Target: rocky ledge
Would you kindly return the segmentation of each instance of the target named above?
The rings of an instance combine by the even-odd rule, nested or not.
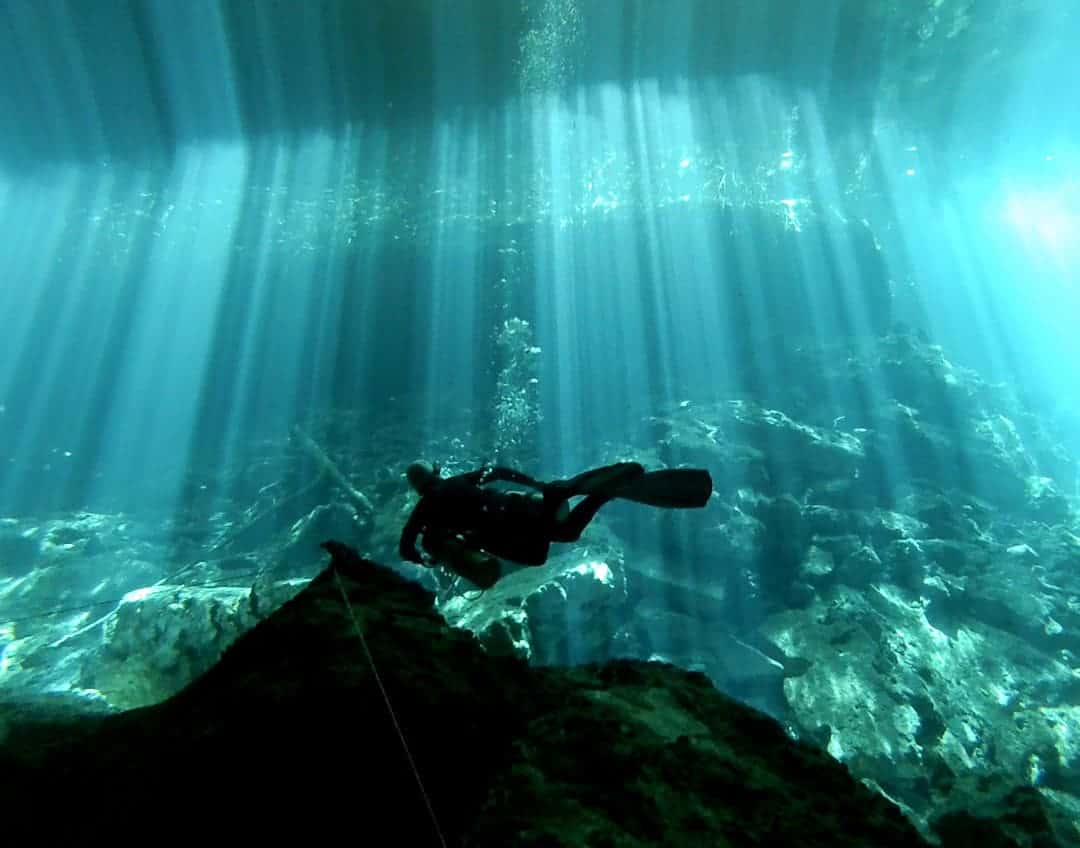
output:
[[[118,714],[76,717],[38,709],[4,710],[0,767],[7,833],[15,831],[95,833],[144,816],[186,827],[267,834],[291,822],[313,829],[391,832],[394,845],[666,845],[911,846],[925,843],[893,805],[852,778],[845,767],[809,744],[792,741],[772,719],[719,693],[704,675],[657,663],[621,661],[568,668],[534,668],[516,657],[491,657],[470,632],[448,627],[424,588],[334,542],[327,543],[332,563],[302,592],[237,640],[214,667],[163,703]],[[63,815],[40,818],[41,803]]]

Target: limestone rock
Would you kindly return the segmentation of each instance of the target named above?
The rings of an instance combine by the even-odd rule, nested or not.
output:
[[[41,823],[21,813],[43,797],[65,814],[51,823],[53,835],[114,824],[116,798],[122,799],[129,825],[159,814],[161,800],[199,796],[172,825],[177,830],[262,837],[301,823],[310,837],[340,834],[342,811],[366,833],[392,832],[401,844],[561,846],[588,845],[784,844],[790,846],[913,846],[925,844],[892,804],[852,779],[843,766],[808,744],[793,742],[774,721],[717,693],[704,677],[657,663],[623,661],[565,669],[533,669],[512,657],[492,658],[468,632],[449,628],[434,611],[432,594],[333,542],[335,562],[299,595],[236,641],[214,667],[165,703],[128,713],[74,723],[31,716],[13,728],[0,752],[9,837],[22,838]],[[234,814],[245,798],[258,802],[251,815]]]

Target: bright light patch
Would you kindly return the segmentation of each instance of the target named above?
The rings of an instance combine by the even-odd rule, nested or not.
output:
[[[907,169],[905,172],[906,175],[910,177],[910,176],[914,176],[916,173],[915,169]]]
[[[158,591],[157,587],[150,586],[134,590],[125,594],[121,600],[122,603],[136,603],[144,600],[154,594]]]
[[[1054,194],[1016,194],[1007,199],[1005,212],[1006,218],[1023,239],[1032,244],[1060,252],[1073,245],[1080,234],[1080,209],[1075,208],[1077,204],[1070,204],[1064,190]]]
[[[584,576],[592,574],[593,578],[605,584],[613,585],[614,579],[613,574],[606,562],[600,561],[590,561],[579,564],[573,570]]]
[[[679,162],[680,168],[684,169],[689,167],[692,161],[688,158],[684,158]]]

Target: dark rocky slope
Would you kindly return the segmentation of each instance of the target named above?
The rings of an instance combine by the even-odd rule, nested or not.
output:
[[[335,543],[328,543],[334,562],[302,592],[235,642],[212,669],[162,704],[115,715],[71,720],[32,713],[9,719],[0,761],[8,834],[18,830],[55,834],[59,828],[91,833],[146,817],[177,827],[267,835],[291,824],[329,832],[345,828],[375,844],[438,845],[439,833],[450,845],[667,845],[910,846],[924,843],[895,807],[850,777],[845,767],[819,750],[790,740],[773,720],[716,692],[705,676],[661,664],[624,661],[566,669],[535,669],[512,657],[489,657],[472,634],[446,626],[425,589]],[[44,804],[63,814],[45,818],[28,812]],[[364,639],[354,626],[341,592],[346,593]],[[401,727],[416,773],[395,727]]]

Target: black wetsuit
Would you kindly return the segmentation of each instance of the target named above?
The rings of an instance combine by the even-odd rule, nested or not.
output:
[[[460,536],[467,547],[525,565],[543,565],[547,559],[551,542],[571,542],[577,540],[588,523],[611,497],[602,495],[588,495],[568,513],[560,510],[572,493],[569,488],[558,483],[542,483],[511,468],[491,467],[434,481],[418,502],[401,534],[399,552],[403,559],[419,563],[424,562],[416,548],[417,536],[424,535],[425,547],[436,547],[438,542],[451,536]],[[506,481],[525,485],[539,492],[543,497],[485,488],[486,483]]]

